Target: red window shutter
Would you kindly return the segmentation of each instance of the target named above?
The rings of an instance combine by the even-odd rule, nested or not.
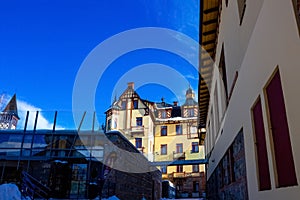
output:
[[[259,188],[259,190],[267,190],[271,189],[270,175],[267,151],[265,135],[264,123],[263,120],[262,111],[261,100],[259,99],[254,106],[252,111],[254,127],[256,142],[257,165],[258,167]]]
[[[282,87],[280,79],[279,71],[277,71],[269,84],[266,89],[267,100],[268,104],[270,120],[270,124],[273,138],[273,144],[276,164],[277,178],[278,187],[283,187],[297,185],[297,180],[296,176],[292,150],[287,119],[284,99]]]

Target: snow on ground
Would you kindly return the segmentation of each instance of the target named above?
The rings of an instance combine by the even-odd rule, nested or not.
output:
[[[111,196],[113,197],[109,197],[108,199],[101,199],[104,200],[121,200],[115,196]]]
[[[4,184],[0,185],[0,200],[21,200],[21,194],[17,186],[14,184],[8,183],[10,184]]]

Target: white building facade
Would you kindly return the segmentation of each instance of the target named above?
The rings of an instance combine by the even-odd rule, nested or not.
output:
[[[294,0],[230,0],[217,1],[203,0],[201,8],[201,45],[207,51],[202,51],[200,72],[203,78],[200,84],[199,104],[200,110],[200,122],[206,125],[206,136],[204,141],[206,157],[209,161],[207,168],[207,183],[208,199],[298,199],[300,195],[299,181],[300,169],[300,140],[298,119],[300,112],[298,104],[300,100],[300,91],[297,87],[299,70],[299,51],[300,53],[298,2]]]

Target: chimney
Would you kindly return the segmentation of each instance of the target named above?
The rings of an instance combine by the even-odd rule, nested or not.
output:
[[[128,82],[128,88],[133,89],[134,89],[134,82]]]
[[[178,102],[176,101],[173,102],[174,107],[178,106]]]
[[[162,104],[164,106],[165,106],[164,97],[161,98]]]

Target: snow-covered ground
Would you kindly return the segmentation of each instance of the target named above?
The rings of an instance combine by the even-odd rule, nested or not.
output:
[[[14,184],[8,183],[10,184],[4,184],[0,185],[0,200],[21,200],[21,193],[16,185]]]

